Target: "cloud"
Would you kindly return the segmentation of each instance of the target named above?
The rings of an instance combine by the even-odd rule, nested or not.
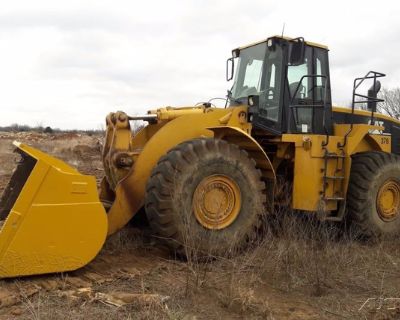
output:
[[[167,105],[189,105],[215,97],[223,97],[232,83],[225,83],[225,61],[233,48],[281,33],[285,22],[285,35],[302,36],[309,40],[329,44],[330,50],[332,88],[334,101],[343,105],[350,100],[353,78],[364,74],[370,69],[389,73],[383,83],[384,87],[399,85],[400,64],[396,63],[400,46],[396,41],[400,27],[398,6],[393,2],[377,8],[374,1],[353,2],[341,2],[327,3],[313,0],[297,1],[177,1],[77,1],[25,0],[2,4],[0,19],[0,99],[3,115],[0,119],[0,126],[14,122],[33,124],[40,122],[46,125],[64,128],[95,128],[102,124],[107,113],[121,108],[132,114],[144,113],[147,109]]]

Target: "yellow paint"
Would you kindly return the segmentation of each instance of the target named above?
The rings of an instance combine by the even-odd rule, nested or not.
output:
[[[130,131],[129,123],[113,124],[113,141],[109,143],[108,158],[112,159],[111,153],[115,156],[118,152],[128,152],[132,157],[134,164],[132,168],[118,168],[110,161],[106,164],[111,167],[105,172],[114,172],[115,187],[111,186],[115,193],[115,200],[108,214],[109,220],[109,235],[123,227],[142,206],[144,202],[146,183],[159,158],[181,142],[200,137],[214,137],[236,144],[242,149],[246,150],[256,162],[257,166],[262,172],[265,178],[275,181],[274,167],[263,149],[251,135],[252,126],[247,121],[247,106],[222,109],[201,106],[180,108],[175,110],[168,107],[152,111],[159,118],[158,122],[147,126],[132,138],[123,133]],[[329,143],[324,150],[321,145],[326,141],[326,135],[298,134],[285,134],[276,140],[278,147],[277,155],[274,159],[275,169],[285,159],[292,158],[294,162],[293,201],[293,208],[303,210],[314,211],[322,209],[327,211],[337,209],[337,201],[321,203],[321,194],[323,187],[324,152],[339,154],[343,152],[345,156],[341,170],[344,178],[342,183],[327,181],[326,193],[333,197],[339,193],[346,194],[351,165],[351,155],[357,152],[376,150],[390,152],[390,136],[378,134],[383,128],[379,126],[373,126],[365,124],[355,124],[348,137],[343,151],[337,146],[344,143],[344,138],[350,127],[346,124],[336,124],[334,128],[334,135],[329,138]],[[326,176],[334,176],[337,169],[335,161],[328,160],[326,170]],[[117,145],[125,146],[126,150],[116,148]],[[114,118],[120,117],[114,114]]]
[[[19,195],[4,224],[0,231],[0,278],[76,270],[90,262],[100,250],[105,240],[107,231],[107,218],[103,207],[98,198],[95,178],[83,175],[63,162],[33,148],[19,143],[15,143],[17,147],[37,161],[35,166]]]
[[[358,152],[373,151],[391,152],[391,136],[387,134],[377,133],[378,132],[383,132],[384,127],[379,126],[375,126],[364,124],[354,124],[352,129],[349,135],[349,142],[347,145],[347,151],[350,155]],[[344,136],[350,129],[350,124],[334,124],[334,135],[339,136]]]
[[[160,158],[180,143],[200,137],[206,137],[225,140],[246,151],[255,162],[265,181],[276,183],[275,169],[285,161],[292,162],[294,166],[292,204],[293,209],[312,211],[332,211],[338,209],[337,201],[322,200],[322,192],[326,183],[325,194],[332,197],[340,193],[346,195],[351,169],[351,156],[357,152],[374,151],[391,152],[391,135],[381,134],[384,127],[356,123],[350,132],[350,124],[334,124],[334,134],[329,139],[324,135],[302,134],[286,134],[274,137],[265,133],[266,143],[277,143],[277,148],[272,164],[265,151],[252,134],[252,125],[248,121],[247,106],[225,108],[207,108],[203,105],[178,108],[166,107],[150,111],[157,119],[133,135],[128,116],[123,112],[110,113],[106,118],[107,128],[102,158],[106,177],[101,184],[101,196],[110,206],[107,216],[97,194],[95,178],[83,175],[63,162],[26,145],[17,143],[17,147],[37,161],[34,167],[0,230],[0,278],[76,270],[91,261],[101,249],[106,237],[122,228],[144,204],[147,181]],[[197,221],[206,228],[216,230],[226,228],[234,222],[240,211],[242,201],[239,187],[230,177],[216,174],[205,178],[199,185],[194,194],[193,208]],[[388,179],[379,190],[376,202],[378,213],[384,221],[396,218],[400,210],[400,185],[396,180]],[[338,170],[344,178],[338,183],[323,180],[324,174],[329,177],[337,175]],[[387,120],[400,125],[400,121],[375,112],[375,120]],[[343,161],[325,160],[326,153],[343,156]],[[350,114],[352,109],[334,107],[332,111]],[[355,115],[370,117],[370,111],[354,110]],[[310,42],[304,42],[308,45],[329,50],[326,46]],[[262,41],[238,48],[241,50],[267,41]],[[288,41],[293,38],[274,36]]]
[[[240,189],[236,182],[229,177],[224,175],[212,175],[205,178],[200,182],[195,191],[193,197],[193,208],[194,214],[198,222],[207,229],[218,230],[225,228],[232,224],[236,220],[241,208],[241,194]]]
[[[156,113],[159,120],[172,120],[179,117],[187,115],[198,114],[203,114],[214,109],[207,109],[203,107],[205,106],[200,106],[198,107],[187,107],[175,108],[169,107],[157,109],[155,113]]]
[[[322,147],[322,143],[326,141],[326,135],[302,134],[283,134],[281,138],[281,142],[292,142],[295,148],[294,161],[294,174],[292,204],[293,208],[302,210],[313,211],[323,210],[328,211],[337,209],[337,202],[333,201],[321,201],[323,186],[323,179],[325,163],[324,158],[325,149]],[[339,193],[346,195],[351,169],[351,155],[358,152],[369,151],[377,151],[390,152],[390,136],[379,134],[370,134],[370,132],[378,132],[383,130],[383,127],[364,124],[354,124],[343,150],[337,146],[344,143],[344,136],[350,130],[350,125],[344,124],[334,125],[334,135],[329,137],[329,142],[326,148],[327,152],[345,156],[340,174],[344,176],[343,182],[328,180],[327,183],[326,194],[333,197]],[[336,160],[327,160],[326,176],[333,176],[337,175],[337,165]]]
[[[230,127],[225,126],[213,127],[206,128],[214,132],[214,137],[218,139],[223,139],[230,143],[238,145],[242,149],[247,151],[256,162],[256,167],[260,169],[265,177],[275,182],[275,172],[272,164],[269,158],[263,149],[255,139],[249,134],[251,131],[251,127],[248,123],[244,130],[234,126]]]
[[[377,211],[382,220],[387,221],[391,221],[395,219],[399,215],[400,209],[400,186],[397,180],[392,179],[388,179],[379,189],[376,201]]]
[[[323,184],[323,174],[322,170],[324,166],[324,150],[321,144],[326,141],[326,135],[296,134],[284,134],[282,137],[282,142],[291,142],[295,145],[294,162],[294,177],[293,184],[292,205],[294,209],[313,211],[320,210],[322,205],[321,199],[321,195]],[[343,141],[341,137],[330,136],[329,143],[326,147],[329,152],[337,152],[337,146],[338,142]],[[327,176],[333,176],[336,170],[334,163],[328,161],[327,172]],[[323,210],[335,210],[337,207],[335,202],[327,202]],[[336,190],[331,183],[327,189],[327,193],[333,195]]]
[[[168,118],[174,118],[162,126],[151,136],[146,143],[142,136],[140,140],[146,144],[139,146],[135,141],[135,137],[133,137],[131,144],[142,150],[135,160],[134,164],[130,171],[119,181],[115,189],[115,200],[108,213],[109,223],[109,227],[108,234],[112,234],[122,228],[143,205],[144,201],[146,185],[151,172],[156,165],[161,156],[165,155],[168,151],[180,143],[193,139],[201,137],[213,137],[213,132],[206,128],[211,127],[220,126],[219,120],[231,112],[227,125],[240,129],[246,132],[250,131],[251,125],[248,123],[241,124],[239,120],[243,117],[242,112],[247,113],[247,107],[237,107],[224,109],[216,108],[201,108],[186,108],[182,110],[185,114],[175,118],[172,116],[163,115],[163,119]],[[118,139],[118,131],[116,131],[115,138]],[[163,112],[169,112],[166,108]]]
[[[395,123],[400,124],[400,120],[390,117],[390,116],[379,113],[374,113],[374,117],[375,121],[377,119],[387,120]],[[352,111],[351,108],[339,107],[340,106],[336,106],[332,107],[332,109],[333,112],[337,112],[351,114]],[[364,116],[368,118],[372,117],[371,116],[371,112],[366,110],[362,110],[356,109],[354,110],[354,114]]]
[[[131,132],[128,118],[126,114],[120,111],[115,113],[111,113],[107,116],[106,121],[107,127],[105,140],[102,157],[103,159],[103,165],[106,178],[112,189],[114,189],[116,185],[129,171],[124,168],[116,168],[115,163],[116,159],[115,154],[121,151],[127,151],[131,150]]]
[[[372,150],[375,150],[390,153],[391,151],[391,145],[392,139],[391,135],[373,134],[369,134],[364,141],[368,141],[370,144],[370,148],[367,150],[364,151]],[[357,152],[360,152],[365,150],[359,150],[357,147]]]
[[[38,160],[0,231],[0,277],[8,277],[74,270],[83,266],[93,259],[102,247],[107,233],[111,234],[122,228],[143,205],[147,180],[160,158],[179,143],[201,137],[223,139],[244,149],[255,160],[257,168],[261,170],[265,179],[275,182],[275,170],[267,155],[258,142],[251,136],[252,126],[247,121],[247,106],[222,109],[198,107],[173,110],[167,108],[157,111],[161,119],[157,123],[148,125],[133,136],[127,115],[121,112],[109,115],[107,119],[107,132],[103,158],[107,180],[102,181],[102,195],[112,205],[107,216],[97,194],[95,178],[83,175],[63,162],[35,149],[22,144],[16,144],[25,153]],[[391,135],[379,134],[384,128],[365,124],[355,124],[348,137],[344,148],[340,150],[339,145],[344,143],[344,137],[349,131],[349,124],[334,125],[334,133],[325,149],[321,146],[326,140],[326,135],[298,134],[285,134],[272,140],[278,145],[274,162],[275,168],[284,159],[294,161],[293,201],[292,205],[294,209],[313,211],[321,210],[328,211],[337,209],[337,201],[323,202],[321,198],[323,183],[323,170],[325,167],[328,176],[334,175],[337,167],[333,161],[328,161],[326,168],[324,162],[324,151],[344,155],[343,184],[327,183],[326,194],[333,195],[339,192],[346,193],[351,167],[351,155],[358,152],[375,150],[390,152]],[[240,190],[226,177],[218,176],[204,182],[196,194],[195,209],[197,219],[206,227],[215,229],[229,226],[236,218],[241,203]],[[389,186],[382,189],[378,202],[381,213],[387,218],[398,205],[396,189]],[[119,167],[117,161],[121,155],[132,159],[133,167]],[[215,209],[216,201],[224,208],[221,212]]]
[[[276,38],[283,39],[289,41],[290,41],[296,38],[287,37],[287,36],[276,35],[253,43],[247,44],[249,45],[242,46],[234,50],[242,50],[247,48],[253,46],[266,42],[269,38]],[[328,47],[325,45],[313,42],[307,41],[305,41],[305,44],[309,46],[317,47],[328,50]]]

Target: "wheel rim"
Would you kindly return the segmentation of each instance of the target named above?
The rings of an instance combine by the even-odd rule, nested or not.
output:
[[[378,192],[376,204],[378,213],[382,220],[387,221],[391,221],[398,217],[400,209],[400,186],[398,182],[392,179],[389,179],[381,186]]]
[[[193,208],[196,219],[201,225],[208,229],[217,230],[225,228],[232,224],[239,214],[241,206],[241,196],[240,189],[236,182],[228,176],[222,175],[212,175],[203,179],[197,187],[194,193],[193,200]]]

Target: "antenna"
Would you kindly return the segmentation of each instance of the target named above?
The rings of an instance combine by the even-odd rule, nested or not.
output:
[[[283,38],[285,27],[285,21],[283,24],[281,37]]]

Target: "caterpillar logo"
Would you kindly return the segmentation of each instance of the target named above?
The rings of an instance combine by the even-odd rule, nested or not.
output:
[[[368,121],[369,126],[370,125],[380,126],[384,126],[384,121],[380,120],[375,120],[372,122],[370,118]],[[370,130],[369,133],[372,134],[383,134],[383,132],[384,131],[380,130],[374,129],[376,130]]]

